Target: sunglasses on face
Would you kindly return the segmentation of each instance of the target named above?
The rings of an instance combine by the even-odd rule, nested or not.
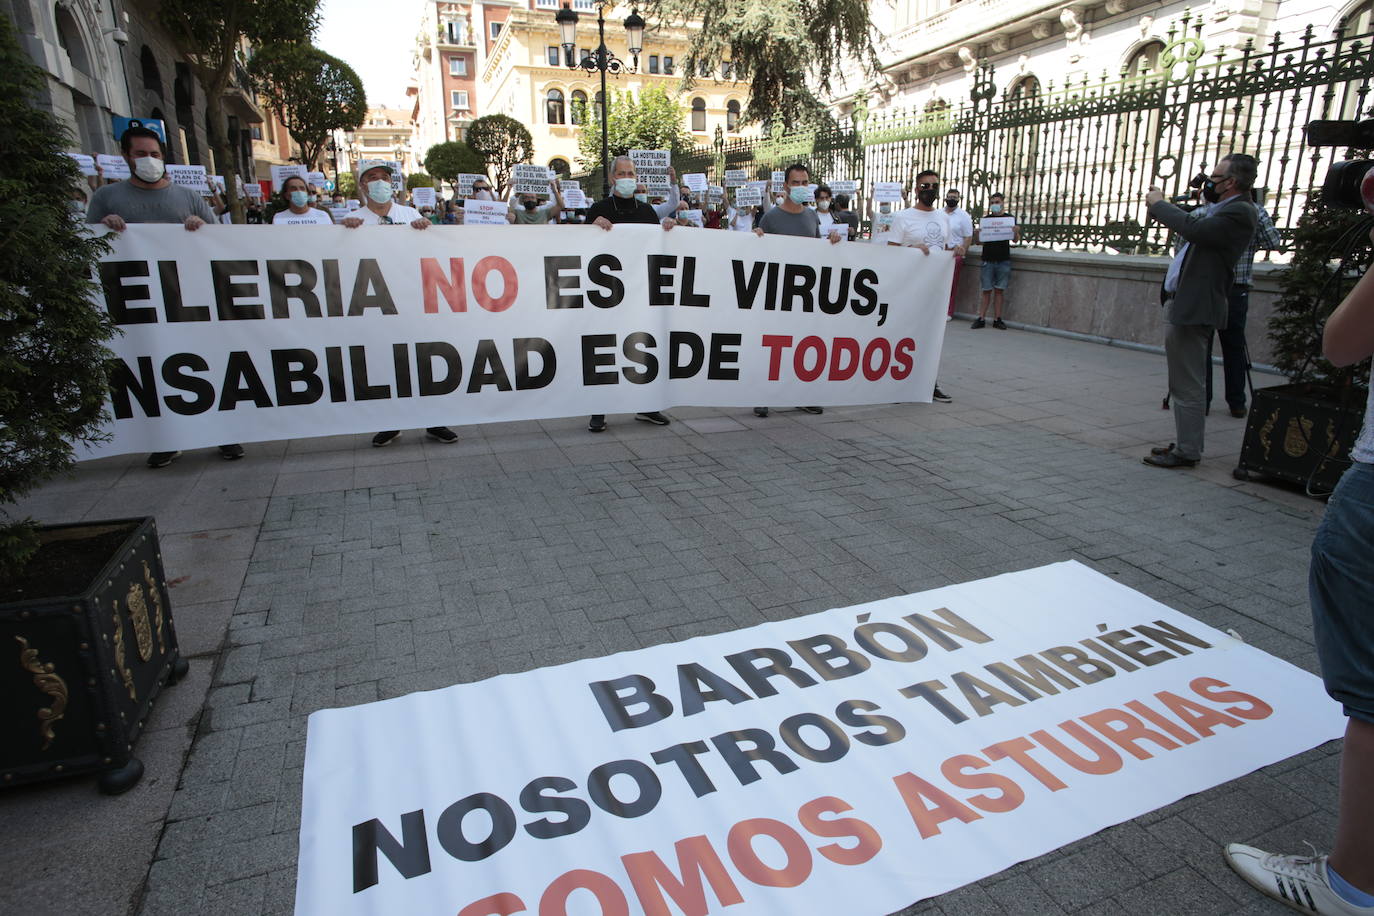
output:
[[[934,189],[938,190],[940,184],[936,183],[923,182],[918,184],[918,189]]]

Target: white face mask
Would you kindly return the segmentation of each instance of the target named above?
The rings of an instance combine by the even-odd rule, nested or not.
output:
[[[165,176],[165,165],[161,159],[151,156],[145,156],[133,160],[133,172],[141,180],[147,183],[157,183]]]
[[[392,187],[389,182],[381,180],[375,180],[367,184],[367,192],[370,199],[377,204],[384,204],[391,200],[392,196]]]
[[[816,201],[817,208],[822,211],[827,211],[830,209],[831,203],[829,200],[823,200]]]
[[[479,189],[474,192],[473,198],[477,200],[494,200],[492,194],[489,190]]]
[[[614,183],[614,193],[623,198],[629,198],[634,194],[637,187],[637,182],[635,178],[617,178]]]

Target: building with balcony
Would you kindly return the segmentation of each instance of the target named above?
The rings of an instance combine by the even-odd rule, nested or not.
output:
[[[414,50],[414,79],[407,92],[412,104],[412,119],[414,123],[414,147],[420,161],[431,146],[447,141],[464,139],[467,127],[478,115],[477,75],[480,61],[485,57],[486,41],[479,33],[483,23],[473,21],[474,3],[443,0],[425,0]]]
[[[585,129],[597,129],[601,88],[599,73],[569,68],[562,49],[559,30],[554,18],[559,6],[556,0],[529,0],[527,6],[507,7],[479,77],[484,114],[504,113],[526,124],[534,137],[535,160],[565,174],[579,170],[578,135]],[[644,33],[642,50],[633,72],[607,76],[607,91],[637,93],[651,86],[660,86],[672,97],[677,97],[684,108],[683,127],[696,144],[711,144],[718,126],[728,138],[756,135],[758,129],[745,126],[740,117],[748,102],[748,82],[737,80],[729,61],[710,73],[698,74],[692,89],[683,91],[681,64],[688,54],[691,35],[686,29],[656,28],[652,22]],[[581,60],[594,53],[599,44],[596,10],[590,0],[574,0],[572,7],[580,13],[573,59]],[[632,10],[626,6],[606,10],[606,43],[610,52],[630,66],[636,63],[628,51],[626,31],[622,23]]]
[[[368,159],[393,160],[400,162],[406,176],[423,170],[413,139],[412,108],[388,107],[369,108],[363,125],[354,131],[336,133],[338,172],[356,171],[358,161]]]

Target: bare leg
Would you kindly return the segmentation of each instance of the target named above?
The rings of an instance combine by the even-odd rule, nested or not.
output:
[[[980,306],[979,317],[981,319],[985,318],[991,303],[992,295],[992,291],[985,289],[982,293],[982,297]]]
[[[1342,756],[1337,835],[1334,849],[1329,858],[1330,865],[1342,878],[1366,893],[1374,894],[1374,723],[1351,718],[1348,723]]]
[[[993,293],[994,313],[996,319],[1002,319],[1004,300],[1004,290],[1000,289],[994,289]]]

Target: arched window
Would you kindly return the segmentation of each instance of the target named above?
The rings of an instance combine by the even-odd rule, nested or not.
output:
[[[727,104],[727,111],[726,126],[728,131],[733,132],[738,131],[741,114],[741,106],[739,101],[731,99]]]
[[[163,93],[160,74],[155,57],[150,47],[145,44],[142,48],[140,59],[141,64],[143,88],[162,98]]]
[[[570,102],[570,123],[574,125],[580,125],[584,123],[587,115],[588,97],[586,92],[582,90],[575,90],[571,93]]]
[[[563,92],[556,88],[548,89],[546,105],[547,124],[560,125],[565,123],[564,98]]]
[[[1345,13],[1345,36],[1351,36],[1365,35],[1374,30],[1374,0],[1366,0]]]
[[[1015,103],[1015,107],[1022,107],[1034,104],[1041,92],[1041,87],[1038,78],[1033,75],[1025,75],[1013,83],[1008,89],[1006,94],[1009,101]]]
[[[1137,48],[1128,58],[1123,68],[1123,78],[1128,81],[1136,81],[1143,82],[1150,79],[1152,75],[1157,75],[1160,57],[1165,47],[1164,42],[1157,40],[1152,40]]]
[[[1035,122],[1034,108],[1038,105],[1041,90],[1038,78],[1032,75],[1025,75],[1014,82],[1006,91],[1006,107],[1010,117],[1023,122],[1021,126],[1012,128],[1007,134],[1008,176],[1031,175],[1036,166],[1040,133],[1044,125]],[[1018,189],[1008,188],[1014,193]]]
[[[554,158],[549,161],[548,168],[552,170],[561,177],[565,178],[570,175],[570,168],[569,164],[565,159],[559,158]]]
[[[691,105],[691,130],[695,132],[706,132],[706,105],[705,100],[699,97],[693,99]]]
[[[93,74],[80,29],[70,9],[60,5],[55,5],[54,14],[60,47],[65,51],[74,70],[89,77]]]

